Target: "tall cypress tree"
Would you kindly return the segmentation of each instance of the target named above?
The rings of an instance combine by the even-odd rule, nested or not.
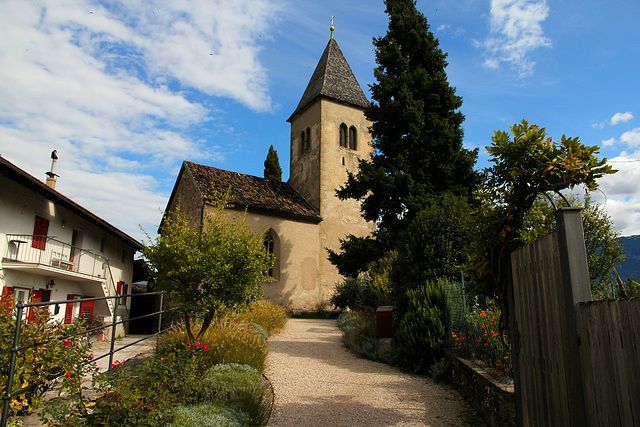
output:
[[[389,16],[389,27],[386,36],[373,39],[378,66],[373,70],[377,82],[371,86],[373,104],[365,110],[366,117],[372,121],[371,133],[373,138],[374,153],[370,159],[361,159],[357,174],[349,173],[347,183],[336,192],[339,198],[360,200],[363,218],[377,223],[376,239],[359,239],[351,235],[342,241],[341,254],[330,251],[330,260],[343,275],[354,275],[365,270],[372,254],[379,254],[392,247],[401,232],[421,210],[428,206],[431,198],[448,192],[462,196],[470,196],[473,189],[479,182],[479,174],[474,169],[478,151],[463,148],[463,132],[461,126],[465,116],[457,110],[462,106],[462,99],[449,84],[445,70],[447,56],[439,47],[439,42],[430,30],[425,16],[417,11],[414,0],[385,0],[386,12]],[[363,251],[362,245],[370,247]]]
[[[463,132],[461,126],[465,116],[459,110],[463,99],[455,94],[455,89],[449,85],[445,71],[447,55],[440,50],[438,40],[430,30],[425,16],[417,11],[414,0],[385,0],[386,12],[389,16],[389,29],[384,37],[374,38],[377,67],[374,72],[377,82],[371,86],[373,103],[364,113],[373,123],[371,130],[375,152],[371,159],[362,160],[357,174],[350,173],[346,185],[337,192],[341,199],[353,198],[361,201],[364,219],[378,222],[378,229],[396,234],[428,204],[430,196],[449,192],[467,197],[478,182],[478,175],[474,168],[478,152],[463,148]]]
[[[283,180],[282,179],[282,171],[277,153],[277,152],[271,144],[266,159],[264,163],[264,177],[268,179],[279,181]]]

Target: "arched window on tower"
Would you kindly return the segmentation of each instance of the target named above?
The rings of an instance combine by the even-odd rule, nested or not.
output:
[[[306,129],[301,132],[300,137],[300,153],[301,155],[305,153],[310,150],[310,128],[307,127]]]
[[[351,126],[349,129],[349,144],[348,144],[350,149],[355,150],[357,149],[357,132],[355,127]]]
[[[343,147],[347,147],[347,139],[348,135],[347,126],[343,123],[342,123],[339,128],[339,132],[340,146]]]

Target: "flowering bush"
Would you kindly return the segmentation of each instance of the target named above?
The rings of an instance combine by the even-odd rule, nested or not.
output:
[[[506,343],[508,339],[507,334],[500,338],[499,325],[501,313],[498,307],[489,307],[484,310],[477,308],[465,316],[465,325],[457,332],[451,332],[453,341],[457,349],[470,356],[487,364],[490,368],[490,372],[496,376],[511,375],[511,366],[510,351]]]
[[[60,383],[59,394],[63,393],[67,396],[75,396],[82,392],[81,378],[92,371],[92,366],[81,364],[88,359],[89,345],[84,336],[71,336],[85,329],[81,324],[66,325],[50,321],[51,317],[47,307],[30,307],[30,322],[23,316],[21,326],[20,347],[28,347],[38,343],[42,344],[17,351],[12,392],[29,387],[29,391],[11,398],[9,416],[19,415],[30,411],[42,401],[41,396],[56,384]],[[14,297],[5,295],[0,300],[0,353],[0,392],[5,395],[8,377],[16,324],[16,311],[5,307],[14,307]],[[68,411],[84,411],[84,407],[69,405]]]

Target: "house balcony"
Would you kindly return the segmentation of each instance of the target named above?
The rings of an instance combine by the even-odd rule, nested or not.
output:
[[[107,258],[89,251],[58,240],[52,237],[28,235],[7,234],[7,251],[2,261],[3,269],[18,270],[33,274],[60,278],[71,281],[106,285],[109,267]]]

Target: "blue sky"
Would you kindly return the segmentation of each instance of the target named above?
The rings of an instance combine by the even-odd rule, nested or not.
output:
[[[58,190],[136,238],[143,238],[139,224],[153,235],[183,159],[262,177],[267,148],[274,144],[287,180],[289,168],[289,115],[293,112],[329,39],[330,16],[335,15],[335,37],[367,96],[376,64],[371,39],[386,33],[388,21],[382,1],[368,0],[199,0],[98,2],[82,0],[2,0],[0,7],[0,155],[44,181],[52,150],[58,150]],[[601,180],[601,191],[594,196],[603,203],[622,235],[640,234],[640,54],[640,3],[636,1],[500,0],[417,1],[417,8],[424,13],[448,58],[448,79],[463,98],[465,146],[481,149],[478,168],[487,166],[486,147],[495,129],[505,130],[523,118],[544,127],[553,138],[577,135],[584,144],[597,145],[619,173]]]

